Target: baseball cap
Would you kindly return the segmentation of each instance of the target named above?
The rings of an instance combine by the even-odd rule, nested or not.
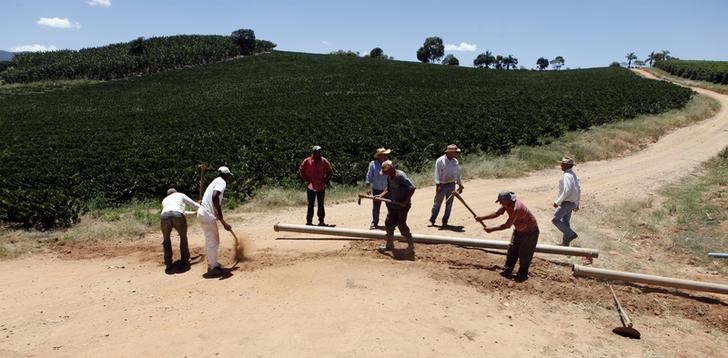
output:
[[[167,190],[167,195],[170,195],[177,192],[176,189],[172,188],[171,188]]]
[[[502,200],[506,200],[515,201],[516,199],[516,194],[513,192],[507,190],[503,190],[498,193],[498,196],[496,201],[495,202],[497,203]]]
[[[321,151],[322,149],[322,147],[318,145],[314,145],[312,148],[312,152]]]
[[[227,166],[221,166],[220,168],[219,166],[218,172],[221,174],[225,174],[232,175],[232,174],[230,170]]]

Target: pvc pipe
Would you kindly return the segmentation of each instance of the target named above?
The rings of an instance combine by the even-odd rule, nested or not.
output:
[[[726,294],[728,294],[728,285],[706,282],[695,281],[650,275],[588,267],[579,265],[573,265],[573,275],[579,277],[588,277],[641,283],[659,286],[678,288]]]
[[[380,231],[337,228],[279,223],[274,225],[274,229],[277,233],[281,231],[290,232],[338,236],[377,239],[385,239],[386,233]],[[494,249],[507,250],[510,242],[499,240],[493,240],[466,238],[460,238],[430,235],[412,234],[413,240],[418,243],[435,244],[450,244],[454,245]],[[595,249],[555,246],[557,245],[542,245],[540,244],[536,246],[535,252],[565,255],[590,257],[595,258],[599,256],[599,251]],[[397,234],[393,237],[400,241],[405,241],[401,235]]]
[[[728,253],[708,253],[708,256],[716,258],[724,258],[728,259]]]

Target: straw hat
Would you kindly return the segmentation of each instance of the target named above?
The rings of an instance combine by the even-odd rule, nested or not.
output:
[[[461,152],[461,149],[458,148],[457,145],[453,144],[449,145],[448,145],[445,151],[445,153],[456,152]]]
[[[391,149],[386,149],[382,147],[383,148],[378,148],[374,154],[374,157],[375,159],[379,157],[379,155],[385,154],[383,155],[388,155],[391,153]]]
[[[560,163],[560,164],[575,165],[575,163],[573,159],[567,156],[563,157]]]

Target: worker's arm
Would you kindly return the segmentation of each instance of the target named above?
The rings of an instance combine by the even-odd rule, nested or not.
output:
[[[502,215],[505,211],[506,210],[502,207],[496,211],[486,215],[482,216],[477,216],[474,220],[481,222],[485,220],[493,219],[497,217]]]
[[[436,193],[440,191],[441,176],[443,167],[443,163],[438,159],[435,163],[434,176],[434,181],[436,185]]]
[[[380,194],[375,196],[375,197],[380,198],[385,198],[388,193],[389,189],[388,188],[386,189]]]
[[[407,198],[403,204],[407,205],[406,204],[411,202],[411,197],[414,195],[416,188],[415,189],[414,187],[409,190]]]
[[[221,193],[221,192],[216,190],[213,194],[212,202],[217,214],[217,219],[221,222],[226,231],[231,231],[231,226],[224,220],[219,197]]]
[[[367,194],[369,195],[371,194],[373,189],[374,171],[374,166],[375,168],[374,162],[370,162],[367,173],[365,182],[367,186]]]
[[[309,181],[309,180],[306,173],[307,169],[306,162],[307,164],[307,159],[306,159],[300,164],[298,174],[299,172],[299,177],[306,183],[310,182]]]
[[[464,187],[462,182],[462,178],[461,169],[458,161],[457,170],[457,176],[456,181],[459,187],[458,186],[457,192],[461,194],[464,189]]]
[[[491,233],[491,232],[504,230],[511,227],[512,226],[516,216],[516,215],[515,211],[513,214],[509,214],[508,220],[503,224],[495,227],[491,227],[485,228],[484,229],[487,233]],[[506,211],[503,207],[502,209],[500,209],[495,213],[501,212],[501,214]]]
[[[190,205],[192,207],[196,209],[199,209],[200,205],[196,202],[187,196],[188,195],[183,194],[183,201],[186,205]]]

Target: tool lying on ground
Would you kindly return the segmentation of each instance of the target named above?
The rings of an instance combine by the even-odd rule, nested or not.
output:
[[[708,253],[709,258],[710,257],[717,258],[721,258],[728,259],[728,253],[724,253],[710,252],[712,253]]]
[[[472,210],[457,191],[453,191],[452,195],[456,197],[468,210],[472,214],[474,218],[477,218],[477,214]],[[481,221],[477,221],[484,227],[482,228],[486,228],[486,224]]]
[[[370,195],[364,194],[358,194],[358,205],[361,205],[361,199],[363,198],[377,201],[381,201],[390,204],[397,205],[401,207],[405,207],[406,205],[402,203],[398,202],[395,202],[389,199],[382,198]]]
[[[633,339],[640,339],[641,336],[640,332],[633,328],[633,325],[623,308],[613,289],[611,284],[609,284],[609,288],[611,292],[617,307],[623,326],[616,327],[612,331],[616,334]]]
[[[234,252],[234,257],[235,263],[242,262],[244,259],[244,247],[240,240],[238,238],[234,231],[230,230],[229,232],[231,233],[235,241]]]

